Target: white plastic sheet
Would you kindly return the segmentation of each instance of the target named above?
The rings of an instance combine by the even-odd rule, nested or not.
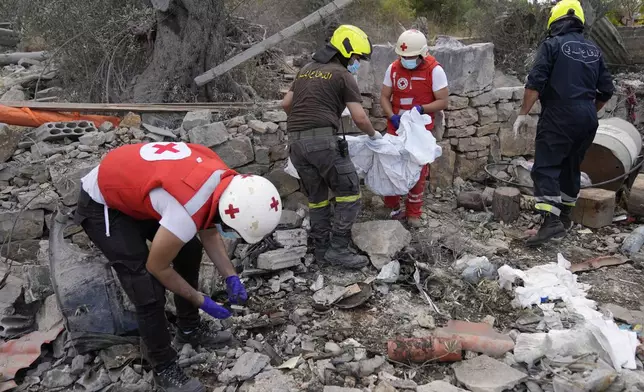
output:
[[[517,278],[523,280],[523,286],[515,287],[515,303],[521,307],[528,307],[541,303],[542,297],[551,300],[561,299],[565,303],[567,310],[582,316],[585,321],[581,327],[585,333],[595,337],[592,346],[586,343],[580,344],[579,340],[582,336],[579,330],[573,333],[564,331],[550,331],[545,342],[542,336],[535,336],[535,340],[523,340],[526,350],[520,349],[526,362],[535,360],[535,356],[540,352],[546,352],[553,355],[572,355],[569,351],[569,347],[562,343],[570,340],[570,336],[577,334],[575,345],[591,349],[599,354],[617,369],[636,369],[635,354],[638,343],[636,334],[630,331],[620,330],[611,317],[606,318],[596,310],[596,302],[586,298],[590,285],[578,283],[577,278],[569,269],[571,264],[559,253],[557,264],[551,263],[534,267],[526,271],[517,270],[505,265],[498,270],[500,286],[510,291]],[[527,349],[534,349],[536,345],[541,347],[532,354],[527,354]],[[547,347],[541,346],[547,342]],[[517,352],[515,347],[515,357]]]
[[[418,182],[422,168],[425,164],[430,164],[443,154],[432,133],[426,130],[425,126],[432,121],[430,115],[421,115],[416,109],[404,113],[401,117],[400,127],[397,132],[398,136],[385,134],[382,139],[372,140],[366,135],[346,137],[349,147],[349,155],[357,170],[359,176],[364,179],[368,188],[377,195],[383,196],[404,195]],[[300,178],[289,157],[285,170],[290,175],[298,179]]]

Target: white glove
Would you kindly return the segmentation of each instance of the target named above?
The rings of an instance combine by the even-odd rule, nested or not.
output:
[[[384,138],[383,137],[381,133],[377,131],[373,134],[375,135],[370,136],[371,141],[372,140],[376,140]]]
[[[523,128],[527,126],[527,124],[529,116],[527,115],[518,115],[518,116],[514,124],[513,129],[514,136],[517,137],[520,130]]]

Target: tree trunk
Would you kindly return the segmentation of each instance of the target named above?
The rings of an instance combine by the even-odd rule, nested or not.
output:
[[[198,89],[192,79],[221,62],[225,60],[226,51],[225,40],[227,28],[224,0],[155,0],[151,2],[157,13],[156,39],[152,59],[143,73],[135,78],[132,86],[123,98],[124,102],[188,102],[197,100],[208,100],[212,97],[213,89],[219,93],[231,93],[231,97],[243,97],[242,89],[229,77],[214,84],[207,89]]]
[[[507,224],[516,221],[520,215],[521,194],[518,189],[509,187],[502,187],[496,189],[493,196],[492,209],[495,220],[503,222]]]

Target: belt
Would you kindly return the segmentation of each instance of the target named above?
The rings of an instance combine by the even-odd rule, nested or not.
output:
[[[305,139],[310,139],[330,137],[337,135],[336,129],[332,127],[323,127],[321,128],[314,128],[309,130],[303,131],[297,131],[289,132],[288,135],[289,141],[295,141]]]

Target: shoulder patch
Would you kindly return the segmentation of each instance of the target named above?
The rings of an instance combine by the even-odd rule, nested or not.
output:
[[[147,161],[177,160],[183,159],[188,157],[191,155],[192,151],[188,145],[182,142],[177,143],[173,142],[154,142],[152,143],[148,143],[142,146],[139,151],[141,158]]]

